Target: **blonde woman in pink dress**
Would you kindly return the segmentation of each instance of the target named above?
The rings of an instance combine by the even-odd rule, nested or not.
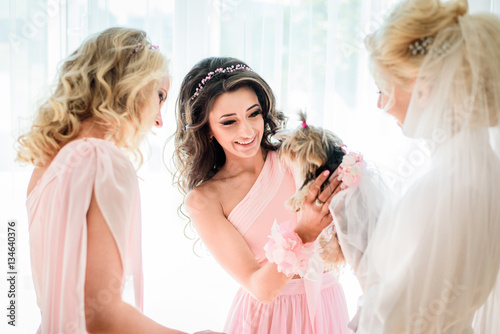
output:
[[[152,126],[162,127],[160,110],[166,98],[169,87],[167,61],[141,30],[123,28],[111,28],[89,38],[63,62],[53,93],[39,109],[31,130],[19,138],[18,160],[36,165],[28,189],[27,207],[29,219],[30,243],[33,278],[42,321],[37,333],[183,333],[162,326],[142,314],[143,285],[141,251],[141,217],[139,192],[136,171],[124,152],[133,152],[139,155],[138,144]],[[121,300],[125,279],[130,276],[133,280],[135,307]]]
[[[332,333],[347,333],[348,316],[343,291],[335,276],[328,272],[314,282],[303,279],[305,258],[301,257],[323,229],[333,221],[328,208],[332,196],[340,190],[338,178],[326,182],[330,175],[322,173],[314,183],[299,214],[288,211],[284,204],[297,190],[297,176],[292,170],[280,165],[277,156],[280,144],[271,138],[284,123],[284,115],[275,109],[275,99],[271,89],[263,79],[239,59],[216,57],[202,60],[187,74],[182,84],[178,100],[177,129],[175,140],[178,185],[185,196],[185,207],[202,240],[219,263],[241,286],[234,300],[224,328],[229,333],[281,333],[285,334]],[[300,268],[291,263],[269,261],[264,250],[275,221],[287,227],[290,244],[297,246],[297,252],[291,252]],[[326,186],[321,192],[320,186],[325,182]],[[285,263],[290,266],[284,270]]]

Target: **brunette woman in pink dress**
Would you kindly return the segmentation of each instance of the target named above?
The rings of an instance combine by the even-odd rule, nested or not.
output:
[[[207,58],[196,64],[183,80],[178,100],[177,129],[175,140],[178,185],[185,196],[185,207],[202,240],[222,267],[241,285],[227,318],[225,329],[228,333],[301,333],[347,333],[348,316],[343,291],[335,276],[327,272],[314,282],[302,279],[313,242],[322,230],[333,221],[328,206],[333,195],[341,190],[336,176],[325,182],[330,177],[329,172],[321,174],[315,181],[299,214],[291,212],[285,208],[285,202],[294,195],[299,185],[295,172],[281,165],[277,159],[279,143],[271,138],[284,123],[284,115],[275,109],[275,98],[269,85],[242,61],[232,58]],[[276,247],[276,240],[268,237],[275,221],[283,225],[277,238],[284,241],[284,248],[277,251],[288,255],[281,258],[267,259],[265,248],[271,242]],[[327,185],[321,190],[323,182]]]
[[[52,94],[39,109],[31,130],[19,138],[18,161],[32,163],[35,167],[28,189],[27,205],[29,220],[30,244],[33,278],[42,320],[37,333],[183,333],[162,326],[142,314],[143,285],[141,251],[141,219],[139,189],[135,170],[125,153],[136,153],[139,158],[138,144],[153,125],[162,127],[160,110],[166,98],[169,87],[167,61],[141,30],[122,28],[111,28],[89,38],[63,62]],[[135,307],[121,300],[125,280],[129,275],[132,279],[135,296]]]

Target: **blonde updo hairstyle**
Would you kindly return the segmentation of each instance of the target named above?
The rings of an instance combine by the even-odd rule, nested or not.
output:
[[[31,163],[37,166],[46,166],[65,144],[80,135],[82,121],[90,119],[106,128],[105,138],[113,141],[118,147],[132,152],[142,160],[142,156],[138,149],[139,144],[153,124],[155,115],[146,111],[157,107],[152,98],[157,92],[160,80],[168,75],[168,66],[166,58],[153,46],[143,31],[134,29],[114,27],[90,37],[61,64],[53,91],[50,96],[39,108],[32,127],[29,132],[19,137],[18,161]]]
[[[397,85],[408,91],[411,90],[411,83],[417,76],[424,59],[423,55],[413,55],[409,47],[413,43],[421,38],[434,37],[444,28],[457,24],[459,16],[465,15],[468,11],[467,0],[453,0],[443,3],[438,0],[410,0],[402,2],[395,6],[379,29],[365,38],[365,44],[370,56],[370,66],[375,79],[383,93],[390,95],[394,86]]]

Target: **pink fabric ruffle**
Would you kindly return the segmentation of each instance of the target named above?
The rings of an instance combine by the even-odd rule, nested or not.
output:
[[[306,271],[308,261],[312,255],[315,249],[315,244],[313,243],[304,244],[292,227],[289,221],[279,224],[275,221],[271,229],[271,234],[268,241],[264,247],[267,259],[272,263],[276,263],[279,271],[290,277],[291,277],[297,274],[303,277]]]

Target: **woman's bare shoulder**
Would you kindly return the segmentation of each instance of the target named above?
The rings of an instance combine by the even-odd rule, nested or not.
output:
[[[185,199],[185,204],[188,211],[191,215],[200,212],[212,212],[217,209],[221,207],[219,199],[220,197],[219,195],[220,189],[216,180],[209,180],[198,186],[189,191]]]

